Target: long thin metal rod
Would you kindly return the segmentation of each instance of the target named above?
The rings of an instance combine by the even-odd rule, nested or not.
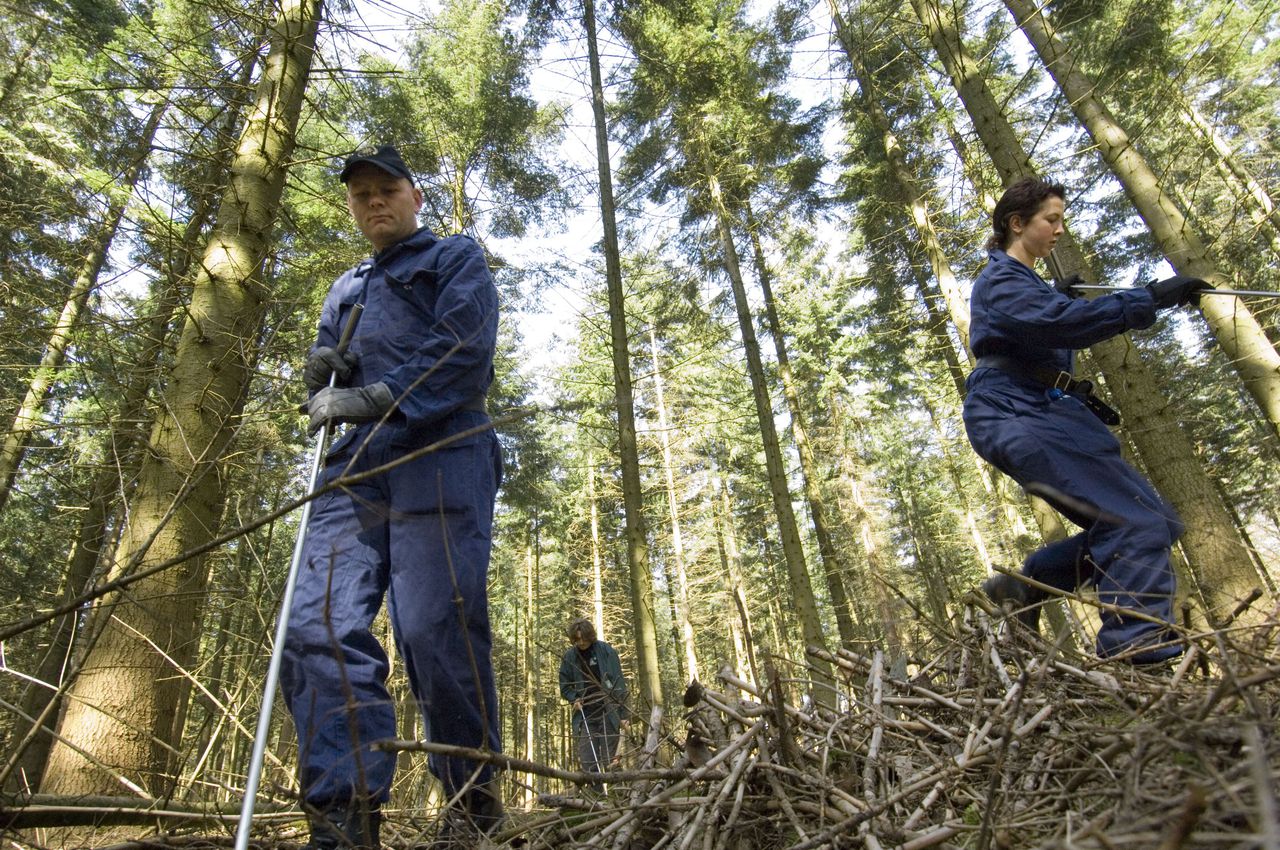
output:
[[[1280,298],[1280,292],[1274,291],[1242,290],[1214,288],[1197,291],[1197,296],[1210,295],[1223,295],[1241,297],[1255,297]],[[1113,292],[1130,290],[1132,287],[1125,287],[1089,284],[1072,284],[1072,290]]]
[[[594,739],[590,726],[588,716],[586,715],[584,706],[580,704],[578,707],[583,719],[585,733],[591,750],[592,756],[598,772],[600,767],[599,757],[595,746]]]
[[[290,614],[313,502],[309,500],[304,504],[290,566],[286,579],[260,710],[235,843],[235,850],[247,850],[257,790],[259,786],[276,690],[278,684],[282,657],[282,650],[287,634]],[[325,421],[319,430],[314,449],[306,493],[311,494],[316,489],[328,444],[331,422]],[[340,354],[348,347],[364,305],[357,303],[353,307],[337,347]],[[331,374],[329,386],[335,386],[336,376]]]

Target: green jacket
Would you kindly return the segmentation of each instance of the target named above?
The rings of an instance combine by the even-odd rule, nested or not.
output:
[[[605,641],[595,640],[585,653],[594,657],[600,673],[599,687],[604,696],[604,714],[607,728],[613,733],[619,729],[621,721],[631,719],[627,705],[628,689],[617,652]],[[590,671],[581,661],[576,647],[570,646],[563,655],[559,672],[560,693],[570,704],[589,695]],[[582,731],[583,713],[575,711],[572,720],[574,731]]]

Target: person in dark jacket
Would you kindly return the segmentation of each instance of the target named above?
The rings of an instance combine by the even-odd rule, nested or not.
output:
[[[281,686],[299,736],[299,784],[312,821],[310,848],[378,847],[379,806],[388,799],[397,753],[372,750],[371,742],[399,737],[391,697],[385,685],[389,658],[370,628],[385,598],[398,648],[430,740],[474,748],[500,749],[486,584],[495,496],[502,475],[499,448],[483,403],[493,377],[498,318],[498,295],[481,248],[467,236],[438,237],[416,221],[423,197],[396,148],[382,145],[350,156],[341,173],[349,210],[375,253],[335,281],[324,302],[317,337],[303,368],[312,431],[328,421],[347,430],[329,446],[320,484],[394,463],[392,467],[324,494],[313,502],[282,658]],[[434,848],[471,847],[500,824],[504,813],[489,766],[433,755],[428,763],[451,802]],[[347,352],[337,351],[340,335],[357,303],[364,306]]]
[[[563,654],[559,671],[560,693],[571,705],[572,717],[571,722],[583,771],[590,773],[603,773],[615,762],[622,729],[629,723],[630,715],[627,704],[628,689],[617,652],[607,643],[598,639],[592,621],[579,619],[570,624],[567,634],[572,645]]]
[[[1096,649],[1100,657],[1118,656],[1134,664],[1158,663],[1179,655],[1181,648],[1165,625],[1172,623],[1175,583],[1169,549],[1182,532],[1181,520],[1144,477],[1122,458],[1119,442],[1090,407],[1089,387],[1072,379],[1074,351],[1131,330],[1152,326],[1158,310],[1194,302],[1208,283],[1181,275],[1089,300],[1056,290],[1034,271],[1037,260],[1047,258],[1064,229],[1064,187],[1035,178],[1024,178],[1007,189],[994,210],[989,262],[972,287],[970,341],[978,365],[968,378],[963,417],[970,442],[979,455],[1023,485],[1049,485],[1047,492],[1063,494],[1053,505],[1084,531],[1034,552],[1022,566],[1022,575],[1064,591],[1092,582],[1104,606]],[[1014,577],[997,573],[982,588],[998,603],[1011,602],[1021,609],[1022,620],[1034,628],[1043,593]]]

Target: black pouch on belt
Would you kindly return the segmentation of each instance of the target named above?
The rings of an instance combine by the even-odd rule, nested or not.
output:
[[[1085,403],[1086,407],[1105,424],[1113,428],[1121,423],[1120,414],[1093,393],[1093,383],[1086,379],[1075,380],[1069,373],[1027,365],[1005,355],[983,355],[978,360],[976,367],[987,367],[999,369],[1013,375],[1029,379],[1050,388],[1074,395]]]
[[[1096,416],[1108,426],[1113,427],[1120,425],[1121,419],[1119,413],[1104,402],[1098,397],[1090,392],[1083,399],[1088,409]]]

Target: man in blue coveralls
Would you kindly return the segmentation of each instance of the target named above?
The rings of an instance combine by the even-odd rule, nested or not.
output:
[[[395,640],[431,741],[498,751],[500,744],[486,590],[494,502],[501,475],[500,450],[485,410],[484,398],[493,378],[499,303],[482,249],[467,236],[439,238],[416,221],[424,197],[395,147],[382,146],[350,156],[341,173],[351,214],[375,253],[335,281],[324,303],[317,338],[304,366],[312,431],[326,422],[352,424],[328,449],[321,484],[388,465],[386,470],[321,496],[313,506],[282,659],[282,690],[298,732],[300,786],[311,821],[310,848],[379,847],[379,806],[387,800],[397,755],[371,749],[370,742],[398,737],[393,704],[384,682],[390,670],[386,653],[369,629],[385,597]],[[469,848],[500,825],[504,813],[489,766],[432,755],[429,766],[451,802],[433,848]],[[335,348],[355,304],[365,305],[346,353]]]
[[[1067,590],[1092,582],[1105,606],[1097,639],[1097,654],[1140,664],[1160,663],[1182,652],[1165,625],[1172,623],[1175,582],[1169,550],[1183,529],[1178,516],[1143,477],[1121,457],[1119,443],[1093,410],[1101,410],[1088,385],[1072,379],[1073,351],[1154,323],[1157,310],[1195,302],[1208,283],[1181,275],[1090,300],[1075,298],[1050,286],[1033,270],[1037,260],[1047,258],[1064,228],[1064,189],[1060,185],[1026,177],[1008,188],[994,210],[989,262],[972,288],[970,342],[978,361],[967,382],[964,419],[969,439],[978,454],[1023,485],[1041,484],[1066,497],[1053,505],[1086,530],[1031,554],[1021,573],[1051,587]],[[996,573],[982,587],[996,601],[1017,604],[1024,622],[1034,627],[1044,593],[1011,576]]]

